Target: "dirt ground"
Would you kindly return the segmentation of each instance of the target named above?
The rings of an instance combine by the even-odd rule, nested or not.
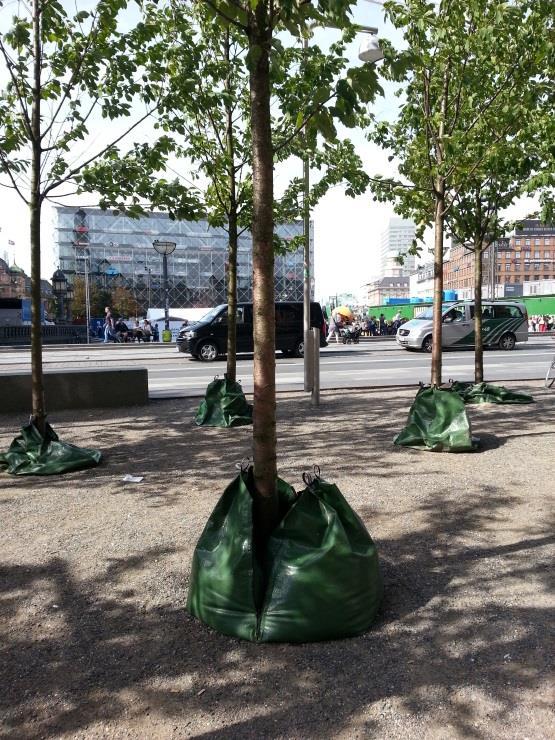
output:
[[[250,452],[250,427],[224,431],[194,427],[192,420],[198,402],[191,399],[153,402],[147,407],[110,412],[56,413],[50,421],[63,440],[102,449],[106,459],[98,469],[52,478],[0,477],[0,676],[0,735],[15,740],[30,738],[387,738],[519,738],[553,738],[553,494],[555,490],[555,393],[534,384],[508,386],[533,393],[535,405],[469,407],[474,433],[482,437],[482,452],[456,455],[429,453],[393,447],[392,436],[403,427],[414,389],[323,393],[320,410],[311,409],[304,395],[279,396],[279,470],[282,477],[300,489],[302,473],[318,463],[325,479],[335,482],[366,523],[378,546],[387,591],[376,626],[361,637],[328,643],[256,645],[219,635],[192,618],[184,607],[193,548],[214,505],[236,472],[234,465]],[[6,448],[24,420],[0,414],[0,448]],[[145,476],[141,484],[124,484],[121,479],[127,473]]]

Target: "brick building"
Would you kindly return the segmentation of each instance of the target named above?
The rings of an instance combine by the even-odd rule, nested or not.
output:
[[[14,264],[10,267],[4,259],[0,259],[0,298],[24,298],[28,293],[28,285],[29,279],[21,268]]]
[[[491,284],[492,267],[495,274],[495,283],[504,287],[504,295],[509,292],[505,287],[511,284],[513,295],[521,295],[523,282],[547,280],[555,279],[555,224],[543,224],[538,220],[529,219],[521,222],[510,237],[497,240],[484,251],[483,264],[483,285]],[[471,297],[473,293],[474,255],[459,244],[453,242],[450,253],[450,258],[444,268],[444,289],[457,291],[461,297]]]

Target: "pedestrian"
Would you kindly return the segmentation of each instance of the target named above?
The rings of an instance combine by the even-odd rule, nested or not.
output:
[[[112,340],[114,331],[114,322],[110,307],[105,307],[104,332],[104,343],[108,343]]]
[[[382,337],[383,336],[387,334],[387,325],[385,315],[381,312],[379,319],[379,333]]]
[[[159,323],[155,322],[153,328],[153,340],[154,342],[158,342],[159,340],[159,329],[158,324]]]
[[[143,341],[146,342],[150,342],[152,334],[152,326],[149,320],[144,318],[142,330],[143,334]]]
[[[341,322],[339,316],[335,316],[332,314],[330,319],[329,330],[327,338],[328,343],[335,334],[337,344],[340,343],[340,336]]]

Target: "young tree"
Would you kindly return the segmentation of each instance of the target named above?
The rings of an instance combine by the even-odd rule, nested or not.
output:
[[[252,140],[253,196],[252,224],[254,285],[253,290],[254,338],[254,389],[253,442],[256,533],[258,541],[264,541],[278,521],[276,451],[275,338],[274,303],[274,199],[273,176],[275,143],[272,136],[271,94],[272,90],[271,69],[275,57],[279,58],[281,44],[275,36],[276,28],[286,29],[295,36],[300,36],[310,22],[341,27],[349,24],[348,12],[352,3],[345,0],[338,0],[334,3],[320,0],[314,4],[295,0],[206,0],[206,5],[212,9],[216,21],[235,28],[246,35],[248,44],[249,88],[249,104]],[[323,110],[321,120],[315,124],[323,134],[330,133],[329,124],[331,113]],[[302,130],[304,122],[300,118],[297,129]]]
[[[431,382],[435,387],[441,385],[441,324],[445,222],[459,197],[472,193],[478,179],[498,181],[505,166],[502,156],[503,148],[519,135],[524,122],[513,113],[512,100],[518,99],[517,109],[533,116],[546,83],[530,79],[538,71],[543,78],[547,42],[545,34],[549,3],[526,0],[443,0],[435,4],[421,0],[386,0],[386,12],[396,27],[402,28],[409,48],[398,56],[390,49],[385,66],[385,75],[403,85],[401,92],[403,102],[396,122],[377,126],[374,139],[390,149],[399,162],[398,170],[404,181],[383,180],[376,185],[377,198],[395,201],[400,212],[415,219],[420,225],[420,235],[428,223],[434,226],[434,320]]]
[[[240,235],[252,226],[252,145],[249,104],[248,38],[233,24],[216,24],[205,3],[197,3],[191,6],[177,3],[151,10],[150,23],[158,27],[162,35],[173,40],[167,50],[167,64],[171,71],[167,92],[157,114],[158,126],[163,128],[179,170],[189,169],[201,192],[205,216],[211,225],[224,228],[228,232],[227,297],[228,306],[227,379],[236,380],[237,251]],[[367,124],[363,104],[371,99],[378,88],[374,70],[370,66],[348,71],[345,50],[348,35],[324,53],[317,45],[304,50],[299,43],[289,46],[280,44],[273,54],[270,78],[272,102],[273,159],[276,166],[292,157],[310,158],[313,165],[324,174],[309,195],[312,206],[334,185],[345,181],[348,195],[361,194],[369,182],[351,142],[337,138],[333,121],[338,118],[349,127]],[[144,174],[148,170],[147,151],[142,147],[116,160],[97,163],[85,173],[84,186],[94,188],[96,179],[131,180],[130,171]],[[304,214],[303,179],[293,177],[284,194],[274,200],[274,222],[298,219]],[[149,193],[141,187],[141,194],[150,202],[173,213],[179,192],[174,182],[168,190],[153,174],[148,179],[155,190]],[[195,79],[186,73],[190,64],[178,42],[182,35],[195,38]],[[274,235],[275,249],[297,249],[300,241],[284,244]],[[325,143],[318,127],[326,131]]]
[[[41,241],[40,229],[43,204],[60,188],[74,182],[80,171],[116,144],[148,118],[157,105],[160,97],[164,71],[146,81],[142,80],[141,63],[147,51],[151,56],[155,53],[150,42],[155,31],[139,21],[130,31],[122,32],[119,18],[128,4],[123,0],[99,0],[91,10],[78,10],[72,16],[58,0],[31,0],[30,5],[18,4],[9,29],[0,35],[0,53],[9,81],[0,95],[0,174],[4,185],[14,188],[28,206],[30,223],[32,322],[31,338],[32,384],[32,417],[40,431],[44,433],[46,414],[42,368],[42,350],[40,308]],[[88,131],[93,121],[127,118],[131,121],[118,135],[107,134],[110,143],[90,153],[93,142]],[[143,102],[143,112],[133,116],[133,103],[140,98]]]

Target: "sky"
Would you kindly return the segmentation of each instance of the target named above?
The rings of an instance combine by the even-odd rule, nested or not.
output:
[[[379,268],[379,247],[380,237],[394,213],[392,205],[373,202],[370,193],[353,199],[345,195],[343,187],[339,186],[330,190],[312,212],[315,235],[315,296],[322,301],[335,294],[350,293],[363,297],[363,286],[377,276]],[[14,191],[0,187],[0,258],[6,254],[10,263],[14,261],[26,271],[30,271],[28,214],[26,207]],[[354,143],[369,175],[396,175],[395,166],[387,161],[387,153],[367,141],[363,131],[349,132],[346,133]],[[380,33],[398,45],[401,41],[399,33],[386,24],[379,3],[359,0],[354,18],[357,23],[378,27]],[[43,267],[42,276],[49,279],[56,267],[53,261],[53,214],[51,206],[46,203],[43,213],[42,240]],[[385,86],[385,95],[376,99],[372,106],[372,111],[378,119],[392,119],[395,115],[397,100],[391,87]],[[315,41],[323,47],[337,37],[337,31],[315,31]],[[287,178],[302,172],[291,172],[289,162],[287,171],[276,171],[276,192]],[[63,199],[66,205],[92,205],[91,195]],[[360,64],[358,57],[359,38],[348,49],[349,62],[353,65]],[[512,210],[515,218],[525,216],[531,209],[530,204],[519,203]],[[102,141],[104,131],[100,128],[88,144],[88,150],[93,151]],[[0,86],[4,83],[5,77],[0,66]],[[0,17],[0,28],[5,25]],[[8,11],[0,8],[0,14]]]

